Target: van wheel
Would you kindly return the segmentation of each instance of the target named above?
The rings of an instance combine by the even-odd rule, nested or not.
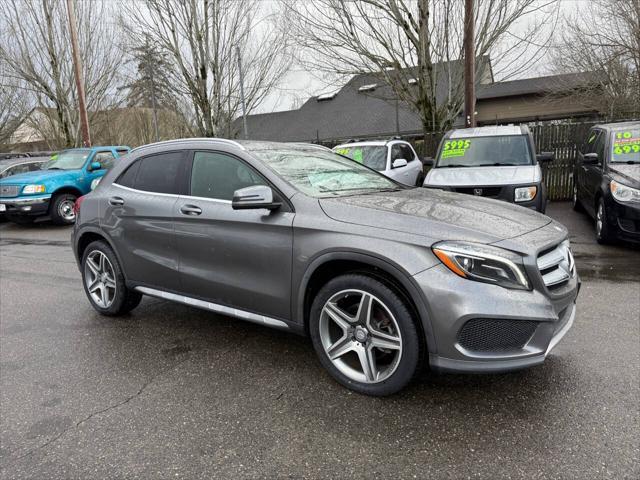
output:
[[[103,315],[112,316],[122,315],[131,311],[140,303],[142,296],[139,292],[127,288],[122,270],[115,254],[109,245],[103,241],[94,241],[87,246],[82,257],[81,268],[84,289],[89,300],[94,309]]]
[[[50,209],[50,215],[53,223],[59,225],[70,225],[75,223],[76,216],[74,207],[77,196],[69,193],[61,193],[54,196],[51,202]]]
[[[396,293],[377,280],[360,274],[347,274],[335,278],[327,283],[319,292],[313,302],[310,314],[310,334],[314,348],[322,364],[337,381],[346,387],[362,394],[381,396],[393,394],[405,387],[418,373],[421,362],[422,346],[415,320],[406,305]]]

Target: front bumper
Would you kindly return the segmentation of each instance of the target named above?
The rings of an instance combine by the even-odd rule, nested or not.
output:
[[[640,205],[636,203],[629,203],[627,204],[618,202],[609,195],[606,206],[607,216],[607,221],[614,231],[616,236],[624,240],[628,240],[636,242],[640,242]]]
[[[509,185],[473,186],[455,186],[433,185],[424,184],[424,187],[431,188],[440,189],[453,192],[486,197],[504,201],[540,212],[546,211],[547,195],[545,185],[541,182],[533,182],[526,184]],[[515,202],[515,188],[537,186],[537,193],[533,200],[522,202]]]
[[[415,276],[428,302],[429,319],[422,319],[430,324],[425,326],[432,334],[436,345],[430,346],[429,360],[432,370],[447,372],[470,373],[502,372],[520,369],[540,364],[574,324],[575,305],[580,283],[576,274],[559,294],[536,291],[509,290],[498,286],[462,279],[451,272],[443,265],[438,265]]]
[[[46,214],[48,212],[51,195],[28,196],[11,198],[0,198],[0,204],[5,205],[4,209],[0,208],[0,214],[5,214],[19,216],[37,216]]]

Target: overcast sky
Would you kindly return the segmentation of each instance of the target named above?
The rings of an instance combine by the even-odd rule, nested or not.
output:
[[[305,71],[299,67],[294,67],[283,81],[279,90],[272,93],[259,108],[255,113],[262,113],[290,109],[295,107],[296,103],[301,104],[309,98],[325,91],[338,89],[341,85],[328,85],[310,72]],[[531,64],[527,70],[513,78],[525,78],[553,74],[548,55]],[[558,0],[558,15],[570,15],[579,11],[581,4],[584,4],[590,0]],[[523,18],[520,24],[513,29],[515,34],[525,30],[527,22],[531,19]],[[558,34],[558,25],[551,23],[546,26],[548,34]],[[515,41],[512,37],[504,41]]]

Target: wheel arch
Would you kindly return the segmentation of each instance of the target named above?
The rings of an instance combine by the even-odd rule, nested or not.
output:
[[[78,197],[82,196],[83,194],[80,189],[74,186],[69,185],[59,186],[56,190],[55,189],[52,193],[52,198],[55,196],[60,194],[67,193],[75,195]]]
[[[308,336],[309,316],[313,300],[320,289],[332,278],[349,273],[359,273],[377,279],[390,288],[404,300],[418,320],[417,326],[429,352],[434,353],[436,349],[435,341],[429,318],[428,307],[420,289],[411,276],[400,267],[384,259],[360,252],[331,252],[322,255],[311,262],[301,279],[295,308],[296,318],[302,319],[303,329]]]
[[[111,239],[100,230],[93,228],[86,228],[77,234],[74,248],[79,266],[81,263],[83,255],[88,245],[94,241],[103,241],[108,244],[114,253],[117,259],[126,281],[127,275],[120,257]]]

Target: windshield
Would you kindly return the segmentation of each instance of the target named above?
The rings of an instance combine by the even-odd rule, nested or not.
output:
[[[629,128],[614,130],[613,135],[612,151],[611,162],[627,162],[640,163],[640,127]]]
[[[56,158],[46,163],[43,169],[48,170],[72,170],[81,169],[83,166],[90,153],[90,150],[69,150],[58,153]]]
[[[335,148],[334,151],[339,154],[346,156],[357,162],[365,165],[370,168],[380,171],[386,170],[387,152],[387,147],[383,145],[376,146],[340,146]]]
[[[297,150],[286,150],[257,150],[252,152],[282,178],[294,187],[307,195],[318,198],[349,195],[386,190],[393,190],[402,188],[386,177],[353,161],[330,152]]]
[[[533,163],[527,135],[512,135],[510,136],[473,137],[446,140],[438,154],[436,168],[445,167],[463,167],[496,166],[529,165]]]

